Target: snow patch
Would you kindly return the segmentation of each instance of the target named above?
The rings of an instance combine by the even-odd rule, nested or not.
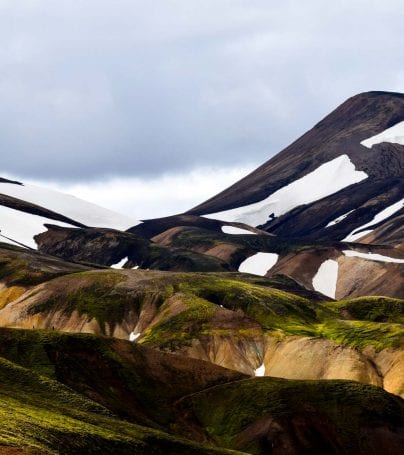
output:
[[[374,229],[369,229],[371,230],[367,230],[359,232],[349,234],[346,238],[341,241],[351,242],[355,242],[363,237],[364,237],[374,231],[372,230]]]
[[[226,225],[221,227],[222,232],[226,234],[244,234],[255,235],[257,234],[248,230],[231,226]]]
[[[364,253],[351,250],[344,250],[343,252],[345,256],[350,257],[357,257],[369,260],[376,261],[384,262],[399,263],[404,263],[404,259],[393,258],[375,253]]]
[[[254,373],[256,377],[260,377],[265,376],[265,366],[263,362],[262,365],[258,367],[258,368],[254,370]]]
[[[115,264],[113,264],[109,267],[116,269],[122,269],[125,264],[128,260],[128,257],[126,257],[124,258]]]
[[[38,205],[47,209],[63,215],[77,222],[79,222],[87,226],[98,227],[102,227],[125,230],[135,225],[140,224],[140,222],[115,212],[64,193],[39,187],[34,185],[19,185],[8,183],[0,183],[0,194],[4,194],[13,197]]]
[[[330,227],[339,223],[348,217],[349,215],[355,211],[355,209],[352,210],[342,215],[330,222],[326,225],[326,228]]]
[[[252,256],[246,259],[240,264],[239,268],[239,272],[248,273],[256,275],[263,276],[277,263],[279,255],[275,253],[258,252]]]
[[[312,283],[313,287],[316,291],[334,299],[335,299],[337,282],[338,274],[338,263],[336,260],[328,259],[321,264],[316,274],[313,278]]]
[[[301,178],[278,190],[263,200],[259,202],[245,206],[221,212],[205,215],[204,216],[208,218],[219,219],[231,222],[241,222],[254,226],[258,226],[266,223],[270,219],[271,215],[278,217],[301,205],[314,202],[337,192],[344,188],[361,181],[369,177],[365,172],[356,170],[355,166],[350,160],[349,156],[345,154],[321,165],[315,170]]]
[[[134,331],[132,331],[129,335],[129,341],[133,341],[132,342],[136,340],[140,337],[141,333],[137,332],[139,333],[134,333]]]
[[[17,210],[0,205],[0,241],[14,245],[21,243],[31,248],[37,249],[36,243],[34,240],[34,236],[47,231],[46,227],[43,225],[47,223],[70,228],[75,227],[68,224]],[[3,236],[10,238],[8,239],[4,238]]]
[[[383,221],[391,216],[395,213],[402,209],[404,205],[404,198],[399,201],[387,207],[375,215],[373,219],[369,222],[355,229],[341,241],[351,242],[356,240],[373,231],[369,230],[362,232],[366,228],[379,223]]]
[[[382,143],[383,142],[393,143],[397,144],[404,145],[404,121],[398,123],[376,135],[362,141],[361,140],[361,144],[368,148],[372,148],[373,145]]]

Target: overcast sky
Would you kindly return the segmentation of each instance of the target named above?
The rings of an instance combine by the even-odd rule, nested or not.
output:
[[[238,0],[0,0],[0,139],[2,174],[62,187],[99,202],[120,197],[119,209],[140,211],[139,218],[151,207],[156,207],[156,216],[184,209],[205,199],[269,158],[304,132],[348,97],[366,90],[404,91],[404,2],[400,0],[300,1]],[[166,185],[161,204],[157,200],[141,206],[142,197],[131,194],[131,182],[138,193],[155,190],[156,186]],[[217,175],[206,175],[213,166]]]

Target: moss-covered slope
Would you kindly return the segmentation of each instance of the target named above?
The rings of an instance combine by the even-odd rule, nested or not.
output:
[[[56,277],[42,275],[40,285],[16,285],[15,274],[24,273],[28,266],[15,267],[3,280],[4,285],[0,292],[0,325],[12,327],[62,330],[68,332],[86,332],[126,339],[135,339],[136,343],[208,361],[252,375],[257,368],[265,364],[266,374],[292,378],[335,378],[352,379],[382,386],[398,395],[404,393],[404,383],[398,379],[404,367],[402,309],[402,301],[395,299],[374,298],[335,302],[324,302],[318,294],[308,291],[291,279],[283,276],[276,276],[270,279],[237,273],[183,273],[137,270],[87,270],[74,273],[74,264],[65,272],[56,266],[52,272],[65,275]]]
[[[108,410],[93,401],[87,399],[55,381],[38,375],[27,369],[0,358],[0,451],[6,453],[6,448],[38,449],[38,453],[71,454],[83,453],[88,454],[181,454],[212,454],[228,453],[224,450],[205,447],[166,433],[127,422],[114,417]]]
[[[25,453],[98,454],[164,454],[168,455],[238,453],[260,454],[309,453],[361,454],[386,452],[392,455],[400,453],[404,429],[402,400],[374,387],[346,381],[291,381],[266,378],[246,379],[243,375],[203,362],[152,350],[123,341],[82,334],[69,334],[32,330],[0,329],[0,452],[6,447],[24,449]]]
[[[171,409],[173,402],[185,395],[225,382],[237,380],[246,376],[239,373],[216,366],[209,363],[148,349],[123,340],[103,338],[88,334],[66,334],[61,332],[37,330],[21,330],[0,328],[0,356],[12,362],[49,378],[60,382],[104,406],[118,415],[134,422],[162,429],[166,429],[173,417]]]
[[[388,394],[376,387],[344,381],[291,381],[269,378],[257,378],[215,387],[183,399],[179,405],[187,414],[189,419],[193,419],[205,428],[206,437],[225,447],[234,448],[258,455],[270,453],[275,454],[351,454],[388,453],[392,455],[401,453],[404,436],[403,428],[404,406],[403,400]]]

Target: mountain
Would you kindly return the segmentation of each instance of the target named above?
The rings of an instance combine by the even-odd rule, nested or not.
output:
[[[403,401],[379,388],[346,381],[289,381],[270,378],[248,379],[243,375],[200,361],[148,349],[129,342],[87,335],[67,334],[45,331],[0,329],[0,380],[2,385],[0,393],[0,449],[1,453],[43,455],[51,453],[187,455],[266,454],[270,449],[273,454],[327,453],[361,454],[380,453],[388,449],[389,454],[399,454],[404,439]]]
[[[36,186],[0,178],[0,240],[12,244],[21,244],[33,248],[37,248],[33,236],[46,231],[45,224],[50,223],[71,227],[107,227],[124,230],[138,223],[133,219],[66,194]]]
[[[372,91],[351,98],[294,143],[234,186],[186,213],[140,222],[67,195],[0,177],[0,417],[0,452],[28,454],[62,453],[217,454],[362,454],[375,453],[401,454],[404,441],[404,232],[403,227],[404,95]]]
[[[404,302],[385,298],[328,302],[289,279],[269,279],[240,274],[180,273],[139,270],[102,269],[71,263],[33,251],[4,244],[0,249],[0,326],[0,380],[2,385],[0,404],[0,446],[15,446],[28,453],[83,453],[198,454],[231,453],[266,454],[271,446],[274,454],[311,452],[316,453],[354,454],[379,453],[384,449],[399,455],[404,439],[404,401],[398,397],[404,393],[402,378],[403,352],[400,346],[403,330]]]
[[[302,237],[341,240],[349,236],[349,240],[353,241],[352,232],[372,226],[399,213],[403,214],[404,192],[404,95],[399,93],[367,92],[350,98],[300,138],[249,175],[218,195],[192,209],[188,213],[222,220],[243,222],[275,234],[290,237]]]
[[[404,258],[403,226],[404,206],[404,95],[399,93],[367,92],[350,98],[300,138],[249,175],[226,190],[189,211],[189,215],[206,217],[231,222],[243,222],[277,236],[279,243],[293,243],[296,239],[306,244],[305,251],[290,251],[277,259],[275,267],[267,268],[268,276],[281,273],[292,277],[308,288],[317,290],[333,298],[343,298],[378,294],[404,298],[403,268]]]

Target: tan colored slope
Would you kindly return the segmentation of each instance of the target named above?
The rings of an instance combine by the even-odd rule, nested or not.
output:
[[[338,260],[339,269],[338,274],[338,280],[336,294],[337,299],[351,298],[366,295],[380,295],[399,298],[404,298],[404,264],[382,262],[353,257],[340,256]]]
[[[195,339],[191,346],[183,347],[178,352],[193,358],[209,361],[228,368],[237,370],[253,376],[256,369],[265,364],[265,376],[277,377],[288,379],[340,379],[353,380],[379,386],[390,392],[404,397],[404,351],[385,349],[379,352],[369,348],[362,351],[339,345],[329,340],[324,339],[292,336],[281,339],[272,336],[256,334],[248,337],[225,335],[217,335]]]
[[[331,248],[314,249],[315,248],[300,252],[294,252],[280,258],[277,263],[267,274],[267,276],[274,276],[278,274],[283,274],[291,277],[304,286],[309,289],[313,289],[312,281],[317,271],[323,262],[328,259],[337,259],[341,254],[337,249]]]
[[[139,334],[137,341],[158,349],[173,351],[196,359],[207,360],[218,365],[252,375],[264,362],[266,375],[294,379],[350,379],[385,387],[390,392],[400,394],[404,392],[403,387],[404,355],[401,351],[385,349],[378,352],[369,348],[361,349],[341,346],[331,340],[304,336],[288,336],[277,330],[268,331],[239,308],[231,309],[195,297],[189,303],[189,296],[179,289],[169,295],[169,290],[191,275],[151,271],[121,271],[101,270],[60,277],[36,286],[6,305],[0,312],[0,325],[5,327],[51,329],[69,332],[86,332],[128,339],[131,333]],[[90,294],[92,310],[99,318],[89,315],[85,302],[89,291],[96,294]],[[79,296],[81,303],[78,308],[69,310],[74,295]],[[193,274],[190,282],[200,279],[208,280],[211,275]],[[98,294],[106,307],[102,317],[99,312]],[[188,318],[184,317],[190,309],[194,311]],[[159,337],[159,327],[166,327]],[[304,299],[299,299],[300,305],[306,304]]]
[[[336,293],[336,299],[344,299],[367,295],[379,295],[397,298],[404,298],[404,264],[377,261],[356,257],[347,257],[336,249],[331,248],[319,249],[312,249],[297,253],[291,253],[280,259],[276,265],[268,272],[267,276],[274,276],[279,273],[289,276],[309,289],[313,289],[313,279],[322,263],[328,259],[337,260],[339,265]],[[378,254],[394,257],[402,257],[398,250],[376,249]],[[362,248],[363,253],[368,250]]]
[[[403,376],[404,368],[404,357],[403,352],[391,350],[361,352],[360,350],[341,346],[327,339],[290,336],[281,338],[265,333],[259,325],[239,312],[235,312],[218,307],[210,322],[214,328],[207,333],[197,333],[189,344],[165,345],[164,349],[174,349],[176,353],[197,359],[209,361],[215,364],[251,375],[264,363],[265,367],[265,375],[290,379],[349,379],[380,386],[393,393],[404,394]],[[97,321],[75,311],[69,317],[59,310],[30,315],[28,311],[29,305],[39,295],[32,291],[18,314],[15,309],[22,304],[20,299],[0,312],[0,325],[22,328],[37,328],[61,330],[68,332],[81,332],[103,334],[103,329]],[[122,322],[107,330],[107,334],[126,340],[132,331],[143,334],[152,327],[181,313],[185,308],[179,296],[170,298],[159,308],[153,298],[145,302],[139,314],[129,311]]]

